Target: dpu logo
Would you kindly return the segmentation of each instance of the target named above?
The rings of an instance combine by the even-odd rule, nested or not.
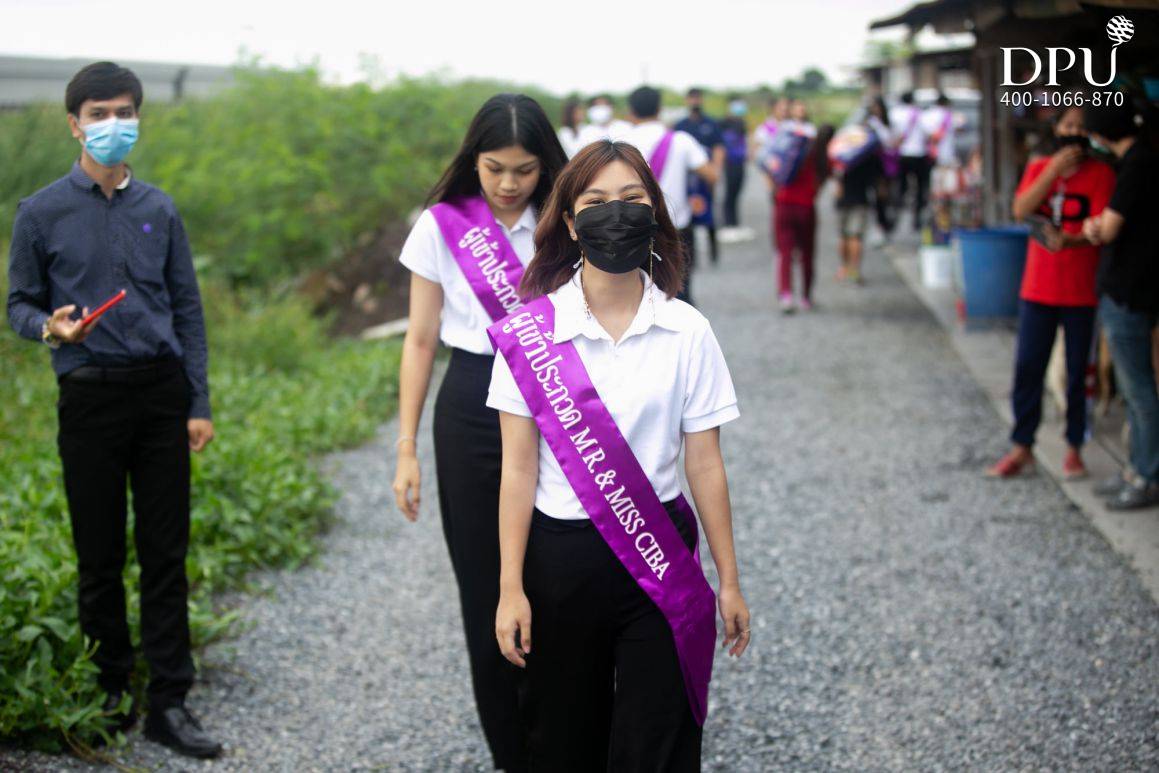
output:
[[[1037,51],[1022,47],[1003,47],[1003,86],[1025,86],[1037,81],[1043,70],[1043,62]],[[1106,34],[1113,44],[1111,51],[1109,74],[1104,82],[1095,81],[1092,69],[1092,50],[1084,47],[1077,50],[1082,51],[1085,77],[1090,86],[1101,87],[1107,86],[1116,78],[1116,54],[1118,46],[1129,41],[1134,35],[1134,24],[1123,15],[1116,15],[1106,24]],[[1076,64],[1078,57],[1073,49],[1062,47],[1046,47],[1049,78],[1044,85],[1058,86],[1058,73],[1068,71]],[[1026,81],[1014,82],[1012,72],[1013,52],[1026,52],[1033,62],[1033,73]],[[1060,67],[1060,53],[1069,59]]]

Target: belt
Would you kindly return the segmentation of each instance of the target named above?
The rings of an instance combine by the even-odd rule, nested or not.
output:
[[[132,365],[118,366],[102,366],[86,365],[74,369],[61,376],[60,382],[73,381],[92,383],[138,384],[153,383],[180,371],[183,363],[178,359],[170,358]]]

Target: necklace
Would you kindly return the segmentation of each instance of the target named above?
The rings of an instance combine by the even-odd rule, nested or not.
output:
[[[584,286],[583,273],[582,268],[579,272],[579,282],[581,290],[581,296],[586,317],[589,321],[593,316],[586,295],[586,290]],[[654,282],[649,282],[647,286],[648,300],[650,308],[653,324],[655,324]]]

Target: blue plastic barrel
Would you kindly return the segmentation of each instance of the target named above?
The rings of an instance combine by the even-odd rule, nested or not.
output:
[[[1029,229],[1023,226],[1010,225],[990,228],[957,230],[955,234],[959,241],[962,264],[966,318],[1016,317],[1018,313],[1019,293],[1025,262]]]

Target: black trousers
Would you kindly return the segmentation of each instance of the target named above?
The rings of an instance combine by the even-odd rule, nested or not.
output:
[[[1037,429],[1041,420],[1044,380],[1059,325],[1063,327],[1067,378],[1066,437],[1068,444],[1077,448],[1084,444],[1086,433],[1086,374],[1094,332],[1095,308],[1055,306],[1020,300],[1020,309],[1012,405],[1015,423],[1011,436],[1012,442],[1033,447]]]
[[[676,296],[681,300],[693,305],[691,290],[691,281],[696,261],[695,239],[694,226],[690,225],[678,231],[685,250],[684,288]]]
[[[702,731],[696,723],[687,698],[671,630],[664,616],[621,564],[591,522],[555,519],[535,510],[525,558],[524,582],[532,613],[532,650],[528,657],[520,701],[528,726],[532,771],[578,772],[699,771]],[[669,502],[668,513],[691,550],[694,532]]]
[[[910,176],[914,178],[914,212],[913,230],[920,230],[922,223],[922,215],[926,205],[930,183],[932,164],[928,158],[923,156],[900,156],[900,167],[899,200],[903,202],[908,189]]]
[[[81,373],[63,376],[60,385],[58,443],[78,565],[78,605],[81,630],[99,645],[93,659],[100,670],[99,683],[107,692],[126,688],[135,661],[127,623],[123,573],[126,556],[127,486],[131,489],[134,515],[134,539],[140,568],[141,646],[150,669],[149,702],[156,709],[182,702],[194,679],[187,610],[188,585],[185,570],[190,520],[190,458],[187,424],[191,390],[179,362],[170,361],[150,371],[103,372],[104,381],[81,380]]]
[[[485,405],[494,356],[474,354],[455,348],[435,403],[433,429],[439,502],[444,533],[459,591],[474,693],[481,724],[496,766],[510,772],[526,770],[526,742],[518,707],[518,669],[501,655],[495,636],[495,616],[498,603],[500,564],[498,533],[498,503],[501,466],[501,443],[498,412]]]
[[[738,162],[734,161],[726,163],[724,170],[725,174],[725,197],[723,206],[725,226],[734,227],[739,224],[738,203],[744,180],[746,163],[742,161]]]

